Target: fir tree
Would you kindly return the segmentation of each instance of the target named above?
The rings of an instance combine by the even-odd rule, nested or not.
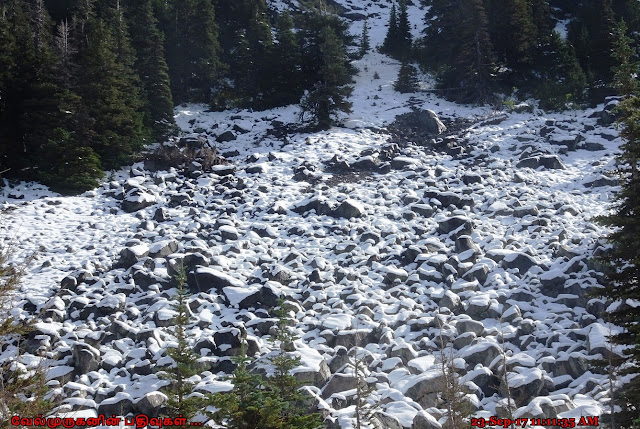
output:
[[[640,86],[637,81],[638,64],[636,60],[636,53],[626,32],[626,25],[622,21],[615,30],[616,41],[613,54],[618,63],[613,70],[615,79],[614,84],[623,98],[618,107],[621,128],[620,133],[625,142],[621,147],[622,152],[618,158],[619,166],[618,174],[621,180],[621,189],[615,196],[612,214],[600,219],[604,224],[614,227],[614,232],[609,235],[608,240],[612,245],[603,258],[608,268],[605,272],[605,288],[601,290],[602,296],[617,303],[615,309],[607,311],[611,322],[624,328],[623,332],[610,338],[616,343],[628,346],[624,351],[626,363],[625,374],[637,374],[640,370],[640,308],[628,303],[640,299],[640,257],[637,250],[640,245],[640,175],[637,170],[640,157]],[[640,424],[640,379],[636,376],[617,393],[616,404],[621,407],[621,412],[615,417],[619,428],[632,428]]]
[[[211,403],[219,410],[211,415],[215,422],[222,423],[229,429],[318,429],[323,426],[320,414],[305,412],[305,399],[300,390],[301,385],[290,371],[300,364],[300,358],[292,355],[295,337],[288,329],[289,323],[283,300],[276,312],[278,319],[274,341],[279,349],[270,359],[275,374],[266,378],[250,372],[248,367],[252,360],[246,356],[246,336],[242,338],[241,355],[232,358],[237,365],[232,380],[234,387],[231,392],[218,394],[211,397]]]
[[[489,33],[495,59],[498,63],[502,64],[510,71],[507,82],[508,86],[520,85],[532,66],[536,37],[536,30],[530,10],[525,0],[512,0],[508,2],[497,0],[486,0],[486,15],[488,19],[487,28]]]
[[[540,99],[540,107],[553,110],[561,110],[565,109],[568,101],[581,99],[586,83],[586,78],[571,46],[560,37],[556,32],[552,32],[548,42],[540,45],[536,64],[533,70],[537,71],[539,83],[533,92],[536,97]]]
[[[410,55],[411,51],[412,39],[409,21],[408,19],[407,0],[399,0],[398,25],[397,45],[394,53],[396,58],[405,59]]]
[[[203,406],[203,398],[191,396],[195,385],[188,379],[197,373],[197,361],[198,357],[189,344],[186,330],[190,324],[191,319],[188,304],[188,294],[185,287],[187,278],[184,267],[179,267],[175,276],[177,284],[177,293],[175,297],[176,303],[173,310],[177,313],[173,320],[174,327],[170,331],[177,343],[177,347],[167,348],[167,355],[172,358],[175,364],[166,370],[163,378],[169,379],[170,383],[164,390],[168,397],[165,412],[166,417],[175,417],[181,414],[189,422]]]
[[[370,49],[370,41],[368,23],[368,21],[369,20],[365,19],[363,24],[363,28],[360,40],[360,49],[359,53],[361,57],[365,55]]]
[[[144,121],[146,128],[151,129],[154,141],[163,141],[175,131],[175,123],[173,115],[173,101],[171,95],[168,68],[165,58],[163,37],[157,26],[157,21],[154,15],[151,0],[130,1],[127,5],[127,21],[131,30],[131,42],[136,54],[135,69],[142,83],[145,116]]]
[[[215,13],[211,0],[172,0],[166,13],[170,18],[165,24],[167,39],[167,57],[173,100],[177,104],[188,101],[199,102],[213,102],[212,91],[222,67],[220,60],[220,47],[218,41],[218,27],[215,17]]]
[[[331,27],[327,26],[320,30],[319,42],[319,50],[321,61],[317,82],[309,93],[304,98],[301,106],[302,110],[301,119],[305,119],[308,113],[319,129],[328,129],[332,123],[335,116],[338,112],[350,113],[352,104],[346,100],[351,94],[353,88],[347,85],[351,82],[350,70],[344,46]]]
[[[390,55],[397,50],[397,45],[399,37],[398,18],[397,11],[395,3],[393,3],[390,11],[388,28],[386,36],[382,46],[381,45],[380,52]]]
[[[411,64],[407,62],[403,62],[400,68],[397,79],[394,83],[394,89],[401,93],[405,93],[414,92],[418,90],[418,86],[417,71],[415,67]]]
[[[302,94],[301,77],[301,59],[300,50],[297,39],[293,31],[293,21],[290,15],[286,11],[279,16],[276,27],[276,35],[277,43],[274,44],[273,51],[273,59],[275,62],[275,67],[278,72],[272,75],[273,83],[273,89],[272,102],[275,107],[298,102]]]
[[[110,169],[118,167],[129,161],[134,154],[141,148],[144,142],[144,129],[140,112],[142,103],[135,85],[136,80],[134,71],[128,66],[128,61],[118,61],[119,47],[117,40],[125,35],[117,36],[118,28],[111,27],[104,21],[98,18],[91,18],[88,24],[86,44],[81,54],[81,72],[78,85],[78,92],[82,97],[82,105],[78,116],[82,122],[78,127],[77,138],[90,143],[90,147],[99,155],[104,167]]]

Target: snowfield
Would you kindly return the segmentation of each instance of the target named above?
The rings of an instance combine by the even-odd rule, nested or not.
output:
[[[1,234],[4,244],[14,245],[16,262],[35,255],[10,312],[19,319],[39,315],[18,365],[35,365],[43,356],[51,386],[63,397],[60,413],[158,413],[157,392],[165,383],[153,370],[171,363],[164,351],[176,341],[169,335],[175,286],[170,279],[180,261],[189,269],[190,308],[195,318],[188,335],[205,368],[194,380],[202,393],[230,390],[231,356],[238,353],[240,333],[247,332],[249,353],[259,358],[274,350],[268,334],[275,321],[271,310],[280,295],[288,300],[302,366],[296,370],[336,428],[353,428],[355,380],[349,361],[355,350],[366,365],[380,424],[389,428],[438,428],[443,422],[441,357],[450,355],[478,418],[505,414],[505,382],[517,406],[513,417],[577,417],[608,413],[609,376],[593,364],[610,353],[620,353],[606,342],[606,336],[618,330],[603,319],[607,303],[588,294],[600,286],[601,274],[593,257],[602,249],[607,230],[593,220],[607,211],[617,183],[605,174],[613,170],[620,141],[613,125],[600,125],[597,117],[603,106],[582,111],[518,113],[456,105],[426,93],[398,94],[391,88],[400,64],[372,52],[359,61],[351,115],[340,118],[345,126],[318,133],[274,132],[279,123],[295,124],[299,112],[296,105],[262,112],[242,111],[208,112],[206,106],[188,105],[176,108],[176,121],[185,133],[206,136],[210,141],[230,130],[236,140],[215,144],[230,163],[207,172],[148,171],[141,163],[117,172],[97,190],[66,198],[32,183],[10,184],[1,189]],[[465,118],[473,126],[434,138],[433,146],[397,142],[387,128],[397,116],[414,110],[433,110],[448,127]],[[370,20],[373,45],[381,43],[388,12],[380,7],[380,18]],[[142,204],[143,209],[124,211],[126,201]],[[7,347],[0,358],[13,359],[16,347]],[[353,34],[359,34],[362,21],[354,21]]]

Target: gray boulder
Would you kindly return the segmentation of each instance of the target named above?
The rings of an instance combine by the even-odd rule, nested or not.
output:
[[[546,169],[566,169],[558,157],[554,155],[541,155],[539,156],[535,156],[523,159],[516,164],[516,167],[521,168],[529,168],[536,169],[542,167]]]

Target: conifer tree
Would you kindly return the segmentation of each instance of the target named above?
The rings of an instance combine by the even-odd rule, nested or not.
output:
[[[289,13],[285,11],[279,17],[276,24],[276,35],[277,43],[274,44],[273,51],[273,58],[275,62],[275,67],[278,72],[272,75],[273,83],[273,90],[272,101],[274,106],[280,106],[298,102],[302,94],[301,77],[301,59],[300,50],[297,39],[293,31],[294,26],[293,21]]]
[[[222,65],[219,58],[220,50],[218,39],[218,27],[215,17],[215,12],[211,0],[172,0],[168,8],[167,14],[169,18],[165,24],[167,39],[167,57],[173,100],[177,104],[189,101],[198,102],[213,102],[212,90],[215,86]]]
[[[136,54],[135,69],[141,81],[143,90],[143,102],[145,114],[144,119],[145,127],[151,130],[153,139],[157,141],[164,141],[175,129],[175,123],[173,115],[173,101],[171,95],[168,68],[165,57],[163,36],[159,30],[157,20],[154,15],[151,0],[129,0],[127,4],[127,20],[130,29],[132,46]]]
[[[605,288],[600,291],[603,297],[615,302],[614,309],[607,311],[611,322],[625,329],[610,340],[628,347],[624,350],[626,365],[623,374],[637,374],[640,370],[640,308],[628,303],[640,299],[640,258],[637,249],[640,244],[640,176],[638,166],[640,158],[640,86],[637,80],[637,75],[639,68],[631,40],[626,33],[626,25],[623,20],[615,30],[616,41],[613,55],[618,63],[613,70],[615,78],[614,84],[623,99],[617,109],[620,114],[621,136],[626,142],[620,147],[622,151],[618,158],[619,166],[618,174],[621,180],[621,188],[615,197],[612,214],[600,219],[603,223],[616,229],[607,237],[612,246],[604,256],[603,261],[609,266],[605,273]],[[617,393],[616,404],[621,407],[621,411],[615,418],[619,428],[632,428],[640,424],[640,379],[636,376]]]
[[[512,0],[508,2],[497,0],[486,0],[486,15],[488,19],[487,28],[489,33],[495,59],[498,63],[502,64],[510,71],[507,82],[511,87],[515,84],[521,84],[522,79],[527,75],[533,62],[533,58],[536,39],[536,28],[526,0]]]
[[[411,64],[405,61],[401,65],[398,75],[397,79],[394,83],[394,89],[401,93],[406,93],[413,92],[417,91],[418,87],[417,71],[415,67]]]
[[[568,101],[580,100],[586,84],[586,78],[571,46],[566,41],[562,40],[558,33],[552,31],[549,41],[540,45],[536,63],[534,69],[538,75],[538,83],[533,92],[536,97],[540,99],[540,107],[553,110],[564,110]]]
[[[176,303],[173,308],[177,313],[173,320],[174,327],[170,330],[177,343],[177,347],[169,348],[166,353],[174,360],[175,364],[166,370],[163,376],[171,382],[164,390],[168,397],[168,401],[165,410],[165,416],[174,417],[181,415],[189,422],[203,406],[203,398],[190,396],[193,392],[194,384],[188,379],[197,373],[197,355],[189,345],[186,330],[190,323],[191,319],[188,307],[188,293],[185,287],[187,279],[185,268],[181,266],[177,271],[175,278],[177,285]]]
[[[360,49],[359,53],[361,57],[365,55],[370,49],[370,41],[368,24],[368,20],[366,19],[365,19],[363,24],[363,28],[360,41]]]
[[[305,119],[308,113],[318,129],[328,129],[339,112],[350,113],[352,104],[347,100],[354,88],[348,85],[351,81],[351,75],[344,46],[332,28],[327,26],[320,30],[319,41],[319,50],[321,62],[317,81],[311,90],[302,101],[301,110],[302,108],[301,119]]]
[[[474,103],[482,103],[490,100],[494,86],[494,68],[491,43],[487,27],[488,23],[482,0],[463,0],[457,3],[455,9],[446,8],[444,12],[452,14],[445,19],[455,23],[452,28],[452,41],[447,41],[451,46],[451,62],[443,66],[437,74],[438,86],[444,90],[446,95],[461,102]]]
[[[381,52],[390,55],[396,51],[399,37],[398,18],[397,11],[395,2],[393,3],[390,11],[388,28],[386,36],[383,44],[380,49]]]
[[[82,99],[79,116],[82,122],[78,127],[78,138],[89,143],[91,148],[98,154],[105,168],[110,169],[118,167],[129,161],[144,143],[144,132],[141,112],[141,100],[135,84],[136,76],[128,61],[118,61],[119,49],[118,39],[126,36],[123,34],[117,35],[120,29],[99,18],[90,18],[86,32],[86,43],[81,53],[81,73],[78,84],[78,92]],[[122,49],[120,55],[124,54]]]
[[[408,18],[407,4],[407,0],[399,0],[398,25],[397,46],[394,53],[396,58],[405,59],[410,55],[411,51],[412,39],[410,26]]]

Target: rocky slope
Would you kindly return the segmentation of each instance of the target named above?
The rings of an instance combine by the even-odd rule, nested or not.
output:
[[[262,358],[271,351],[270,330],[275,321],[272,310],[279,297],[287,298],[299,340],[294,345],[304,364],[296,370],[333,427],[353,427],[355,380],[350,362],[355,351],[366,364],[372,403],[378,404],[377,425],[386,428],[438,428],[445,420],[442,398],[441,349],[451,358],[477,417],[503,415],[507,383],[517,407],[515,417],[578,417],[607,413],[608,377],[594,363],[616,351],[606,344],[606,335],[617,330],[604,321],[606,303],[589,295],[602,281],[596,260],[607,231],[591,219],[605,212],[617,182],[604,174],[614,168],[614,156],[621,142],[610,122],[609,106],[561,114],[498,112],[455,105],[426,94],[401,95],[390,89],[399,65],[378,54],[369,54],[356,64],[361,70],[354,94],[354,114],[342,119],[343,127],[305,135],[286,125],[296,122],[296,106],[264,112],[206,112],[204,106],[184,106],[176,110],[178,123],[188,136],[183,145],[214,144],[228,162],[204,167],[202,160],[179,169],[153,170],[139,164],[114,174],[101,188],[77,197],[61,197],[32,184],[7,185],[2,191],[2,237],[15,245],[17,261],[37,252],[11,312],[18,318],[38,315],[40,321],[24,346],[26,351],[17,364],[28,367],[45,361],[51,385],[62,400],[59,412],[74,415],[158,413],[165,398],[158,390],[166,383],[153,371],[170,363],[165,350],[175,343],[168,330],[173,321],[174,271],[181,262],[189,270],[190,307],[195,319],[188,333],[203,365],[195,390],[202,393],[229,390],[230,357],[239,351],[239,336],[246,331],[250,354]],[[448,132],[428,117],[426,109],[435,110]],[[14,346],[2,350],[1,359],[14,359]]]

